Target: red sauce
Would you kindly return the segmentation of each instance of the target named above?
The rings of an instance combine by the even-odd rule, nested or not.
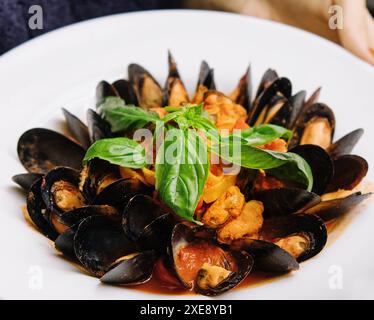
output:
[[[230,269],[233,268],[234,264],[232,257],[219,247],[215,245],[205,242],[200,242],[196,241],[196,242],[191,243],[180,249],[176,258],[176,264],[177,272],[185,282],[192,285],[199,271],[205,262],[209,264],[222,267],[227,268],[227,261],[230,265]]]

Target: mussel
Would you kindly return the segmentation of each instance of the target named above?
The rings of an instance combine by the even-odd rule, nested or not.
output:
[[[168,59],[169,71],[165,86],[163,98],[163,105],[172,106],[176,107],[184,104],[188,102],[189,100],[188,94],[186,89],[180,76],[177,67],[177,65],[170,51],[168,53]]]
[[[335,116],[333,112],[326,104],[320,103],[316,103],[305,109],[299,115],[294,128],[294,135],[291,143],[291,147],[298,145],[311,144],[321,146],[324,150],[329,148],[333,140],[335,129]]]
[[[147,251],[139,252],[124,256],[118,259],[111,265],[109,270],[99,280],[104,283],[119,285],[136,285],[144,283],[148,281],[152,276],[154,266],[158,256],[156,252],[157,251],[149,250]]]
[[[236,103],[242,106],[246,109],[248,113],[251,111],[252,103],[252,91],[253,93],[252,81],[251,66],[249,65],[244,75],[241,77],[239,82],[237,86],[234,90],[230,95],[230,98]]]
[[[137,245],[127,238],[119,222],[102,215],[92,216],[85,219],[80,223],[77,231],[74,237],[74,249],[76,257],[87,270],[93,274],[100,277],[104,275],[111,267],[114,262],[119,258],[138,251]]]
[[[162,252],[166,250],[166,248],[170,233],[175,223],[170,213],[155,200],[148,196],[143,194],[139,194],[132,197],[128,202],[123,212],[123,218],[122,222],[123,228],[127,236],[135,242],[140,242],[146,249],[154,249]]]
[[[89,135],[89,131],[87,126],[80,120],[74,115],[68,111],[64,108],[62,108],[63,113],[65,118],[65,121],[69,131],[74,139],[85,149],[86,149],[90,146],[91,142]]]
[[[144,68],[137,64],[130,64],[128,67],[128,73],[129,79],[134,89],[137,99],[139,106],[145,109],[157,108],[162,106],[162,96],[163,96],[161,87],[151,74]]]
[[[349,133],[338,140],[331,145],[330,146],[327,150],[331,157],[331,158],[335,159],[340,156],[350,154],[363,135],[364,131],[363,129],[358,129]]]
[[[88,129],[90,141],[92,143],[96,142],[97,140],[114,137],[113,136],[110,124],[92,109],[88,109],[87,112],[87,119]]]
[[[170,255],[176,275],[186,288],[194,290],[204,295],[213,296],[220,294],[236,286],[243,280],[244,280],[251,270],[254,262],[252,257],[247,252],[225,249],[210,240],[198,238],[191,228],[183,224],[177,224],[173,230],[171,240]]]
[[[17,149],[19,158],[24,167],[31,173],[38,173],[45,174],[52,169],[58,166],[65,166],[80,170],[82,164],[82,160],[85,153],[83,148],[64,136],[54,131],[41,128],[35,128],[27,131],[19,138]]]
[[[12,180],[25,190],[27,191],[31,188],[32,184],[43,176],[42,174],[32,173],[26,173],[22,174],[13,175]]]
[[[261,240],[269,241],[274,243],[294,256],[298,262],[304,261],[318,254],[322,250],[326,243],[327,239],[327,231],[323,221],[314,215],[304,214],[294,214],[281,217],[265,219],[260,234]]]
[[[246,237],[235,241],[230,245],[237,250],[243,250],[249,253],[254,259],[254,270],[257,271],[273,273],[285,273],[296,270],[300,267],[295,257],[286,251],[275,244],[271,242],[261,240],[253,239]]]
[[[313,187],[312,191],[318,195],[322,195],[326,190],[334,174],[334,166],[332,161],[330,157],[326,151],[320,147],[316,145],[300,145],[290,150],[290,152],[295,153],[299,155],[307,161],[311,168],[314,180],[313,183]]]

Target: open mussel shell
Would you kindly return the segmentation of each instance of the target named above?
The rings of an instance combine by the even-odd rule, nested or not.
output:
[[[80,173],[73,169],[66,167],[57,167],[49,172],[44,178],[42,183],[41,190],[43,200],[49,210],[58,216],[62,216],[65,212],[79,208],[85,204],[85,200],[83,195],[79,189],[79,185]]]
[[[316,145],[301,145],[303,146],[298,146],[290,150],[290,152],[295,153],[305,159],[310,166],[312,171],[313,177],[314,178],[312,191],[318,195],[322,195],[325,191],[331,180],[334,174],[334,168],[333,163],[330,157],[326,151],[320,147]]]
[[[216,87],[214,77],[214,70],[209,66],[207,62],[203,60],[201,63],[200,68],[198,79],[197,88],[198,91],[199,86],[203,86],[209,90],[216,90]]]
[[[186,288],[190,289],[194,288],[196,292],[210,296],[214,296],[222,293],[238,285],[250,272],[254,263],[252,257],[244,251],[229,250],[225,250],[211,239],[198,238],[192,228],[184,224],[180,223],[175,226],[172,233],[170,245],[169,254],[174,271],[177,277]],[[212,271],[218,280],[214,283],[208,282]],[[220,272],[224,272],[224,274],[216,274]]]
[[[33,183],[27,196],[27,209],[29,217],[39,230],[43,234],[48,238],[54,241],[58,235],[56,231],[51,225],[49,221],[50,212],[47,209],[43,201],[41,192],[42,178]]]
[[[263,92],[266,89],[277,79],[279,78],[279,77],[276,71],[272,69],[267,69],[264,74],[261,80],[259,85],[255,96],[255,100],[259,99],[258,98]]]
[[[68,258],[73,260],[77,260],[75,253],[74,246],[74,238],[76,233],[78,229],[79,224],[76,224],[66,230],[56,238],[55,243],[55,248]]]
[[[80,222],[86,218],[95,215],[103,215],[109,217],[111,217],[115,219],[121,217],[117,209],[111,206],[105,205],[88,205],[68,211],[59,216],[59,221],[65,225],[70,227]]]
[[[147,186],[139,180],[135,178],[124,178],[116,181],[110,184],[100,192],[94,200],[92,204],[99,205],[109,205],[116,208],[120,211],[122,211],[128,203],[133,196],[137,194],[144,194],[148,195],[152,193],[151,188]]]
[[[267,241],[274,242],[278,239],[286,238],[294,236],[299,236],[303,238],[304,242],[299,244],[301,245],[303,250],[296,258],[298,262],[304,261],[318,254],[322,250],[326,243],[327,239],[327,231],[323,221],[319,218],[313,215],[305,214],[295,214],[282,217],[273,218],[264,220],[262,228],[260,232],[261,239]]]
[[[92,109],[88,109],[87,112],[87,120],[89,136],[91,143],[93,143],[99,140],[113,137],[110,124]]]
[[[271,242],[260,240],[253,239],[249,238],[243,238],[233,242],[230,246],[238,250],[243,250],[249,253],[254,259],[254,270],[258,271],[274,273],[285,273],[296,270],[300,267],[296,259],[292,255],[275,244]]]
[[[119,97],[123,99],[124,100],[126,104],[131,104],[136,106],[138,105],[138,101],[133,87],[131,83],[127,80],[123,79],[119,79],[112,83],[112,85],[116,91]]]
[[[340,156],[349,154],[351,153],[353,149],[359,141],[364,133],[364,129],[358,129],[349,133],[338,140],[331,145],[330,146],[327,150],[333,160]]]
[[[117,91],[114,86],[113,86],[109,83],[106,81],[100,81],[97,86],[96,89],[96,107],[97,107],[103,102],[106,97],[114,96],[118,96],[119,95]]]
[[[139,194],[132,197],[129,201],[123,212],[123,218],[122,223],[124,231],[129,238],[136,242],[140,242],[147,248],[152,248],[161,251],[165,250],[172,229],[174,225],[174,220],[168,212],[157,201],[146,195]]]
[[[288,121],[286,125],[287,128],[290,129],[294,128],[295,124],[304,104],[306,95],[306,91],[300,91],[294,95],[289,98],[289,102],[292,106],[292,109],[289,115]]]
[[[259,121],[259,117],[265,112],[266,108],[268,108],[270,104],[273,104],[278,101],[276,97],[289,99],[291,97],[292,89],[292,85],[289,79],[285,78],[278,78],[271,83],[259,96],[255,101],[251,112],[249,116],[249,125],[254,126]]]
[[[189,98],[185,87],[177,69],[177,65],[170,51],[168,53],[168,59],[169,71],[168,76],[166,80],[163,98],[163,106],[179,106],[184,104],[188,102]]]
[[[326,104],[320,103],[316,103],[303,110],[298,117],[294,129],[294,134],[289,147],[293,147],[297,145],[312,144],[317,145],[326,150],[331,144],[333,140],[335,129],[335,116],[333,111]]]
[[[321,200],[320,196],[312,192],[297,188],[279,188],[281,189],[258,190],[254,190],[254,198],[262,202],[264,206],[264,218],[281,216],[290,214],[300,212],[314,206],[318,204]]]
[[[114,262],[119,258],[138,251],[137,245],[128,239],[124,233],[120,223],[108,217],[101,215],[96,216],[91,216],[82,221],[79,226],[74,238],[74,249],[76,257],[87,270],[93,274],[100,277],[104,275],[110,268],[113,262]]]
[[[162,90],[160,85],[150,73],[144,68],[137,64],[130,64],[128,67],[128,72],[129,80],[133,87],[140,107],[147,109],[161,107],[162,105]]]
[[[144,283],[151,279],[155,263],[158,257],[156,251],[151,250],[141,252],[128,255],[120,258],[112,264],[109,271],[104,274],[100,279],[101,282],[110,284],[119,285],[136,285]]]
[[[359,156],[355,155],[342,155],[337,158],[333,161],[334,167],[334,174],[327,188],[326,192],[332,192],[340,190],[351,190],[358,186],[359,184],[368,173],[368,165],[367,161],[363,158]]]
[[[32,173],[25,173],[23,174],[18,174],[13,176],[12,178],[13,182],[14,182],[24,189],[28,191],[31,188],[32,184],[43,176],[42,174]]]
[[[66,137],[54,131],[41,128],[35,128],[24,132],[19,139],[17,149],[19,158],[21,163],[29,172],[45,174],[52,169],[58,166],[65,166],[73,168],[77,170],[81,168],[82,160],[85,153],[83,148]]]
[[[317,216],[326,222],[334,219],[344,215],[352,210],[371,196],[374,194],[368,193],[364,194],[360,192],[356,192],[346,197],[325,201],[320,202],[319,204],[305,211],[308,214],[312,214]]]
[[[88,149],[91,143],[89,135],[88,127],[78,118],[67,110],[63,108],[62,109],[65,118],[66,124],[69,131],[72,136],[84,149]]]
[[[248,67],[245,73],[241,78],[237,86],[234,90],[234,91],[230,96],[231,99],[236,103],[242,106],[246,109],[248,113],[251,111],[252,103],[252,98],[253,90],[252,81],[251,66],[248,66]]]
[[[118,167],[112,164],[107,161],[102,160],[98,158],[94,158],[88,162],[81,172],[80,185],[85,198],[92,202],[99,193],[108,186],[121,178],[119,172]]]

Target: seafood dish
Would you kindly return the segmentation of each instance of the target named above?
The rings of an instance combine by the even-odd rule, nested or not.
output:
[[[17,145],[18,158],[28,173],[14,175],[12,180],[26,191],[26,205],[23,212],[27,221],[50,241],[64,257],[104,283],[136,289],[150,282],[169,294],[194,293],[209,296],[216,296],[231,290],[256,273],[276,275],[297,271],[301,263],[319,254],[325,246],[329,233],[328,224],[342,218],[372,195],[362,185],[370,167],[365,159],[352,152],[365,130],[357,129],[335,140],[336,119],[333,110],[319,99],[320,88],[308,97],[305,91],[293,92],[291,81],[270,68],[265,72],[257,89],[253,89],[251,67],[247,68],[230,93],[222,93],[217,89],[212,68],[204,60],[201,64],[195,91],[191,96],[187,91],[174,59],[169,51],[168,60],[168,75],[164,85],[160,85],[148,70],[135,63],[128,65],[128,77],[111,82],[101,81],[96,88],[96,105],[87,110],[85,123],[67,109],[62,109],[68,133],[64,134],[45,128],[32,128],[22,134]]]

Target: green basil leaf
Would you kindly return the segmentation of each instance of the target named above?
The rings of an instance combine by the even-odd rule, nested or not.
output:
[[[136,106],[130,105],[126,105],[124,101],[118,97],[107,97],[99,107],[99,109],[105,120],[111,124],[111,128],[113,132],[117,132],[121,131],[132,130],[142,128],[151,122],[156,122],[160,120],[160,119],[157,113],[148,111]]]
[[[117,138],[112,138],[99,140],[94,143],[87,151],[83,160],[83,164],[85,164],[90,160],[94,158],[99,158],[107,161],[113,164],[125,167],[137,169],[142,168],[146,166],[146,153],[144,147],[135,141],[124,137],[119,137]]]
[[[279,138],[283,138],[288,142],[292,137],[293,133],[289,130],[280,126],[268,124],[258,126],[243,130],[234,134],[235,135],[242,138],[245,142],[247,144],[251,146],[261,146],[271,142]]]
[[[201,137],[191,130],[171,129],[166,134],[164,141],[157,152],[156,163],[156,186],[160,199],[178,215],[187,220],[199,223],[193,219],[194,213],[198,202],[202,194],[204,186],[208,176],[209,169],[208,152],[207,147]]]
[[[269,170],[277,168],[277,170],[271,170],[272,174],[281,178],[285,178],[299,182],[305,185],[308,191],[312,190],[313,184],[313,177],[311,169],[308,163],[301,157],[292,153],[284,153],[261,149],[244,144],[240,138],[233,136],[229,138],[221,138],[221,144],[213,143],[211,147],[211,151],[218,155],[223,159],[227,161],[245,168]]]

